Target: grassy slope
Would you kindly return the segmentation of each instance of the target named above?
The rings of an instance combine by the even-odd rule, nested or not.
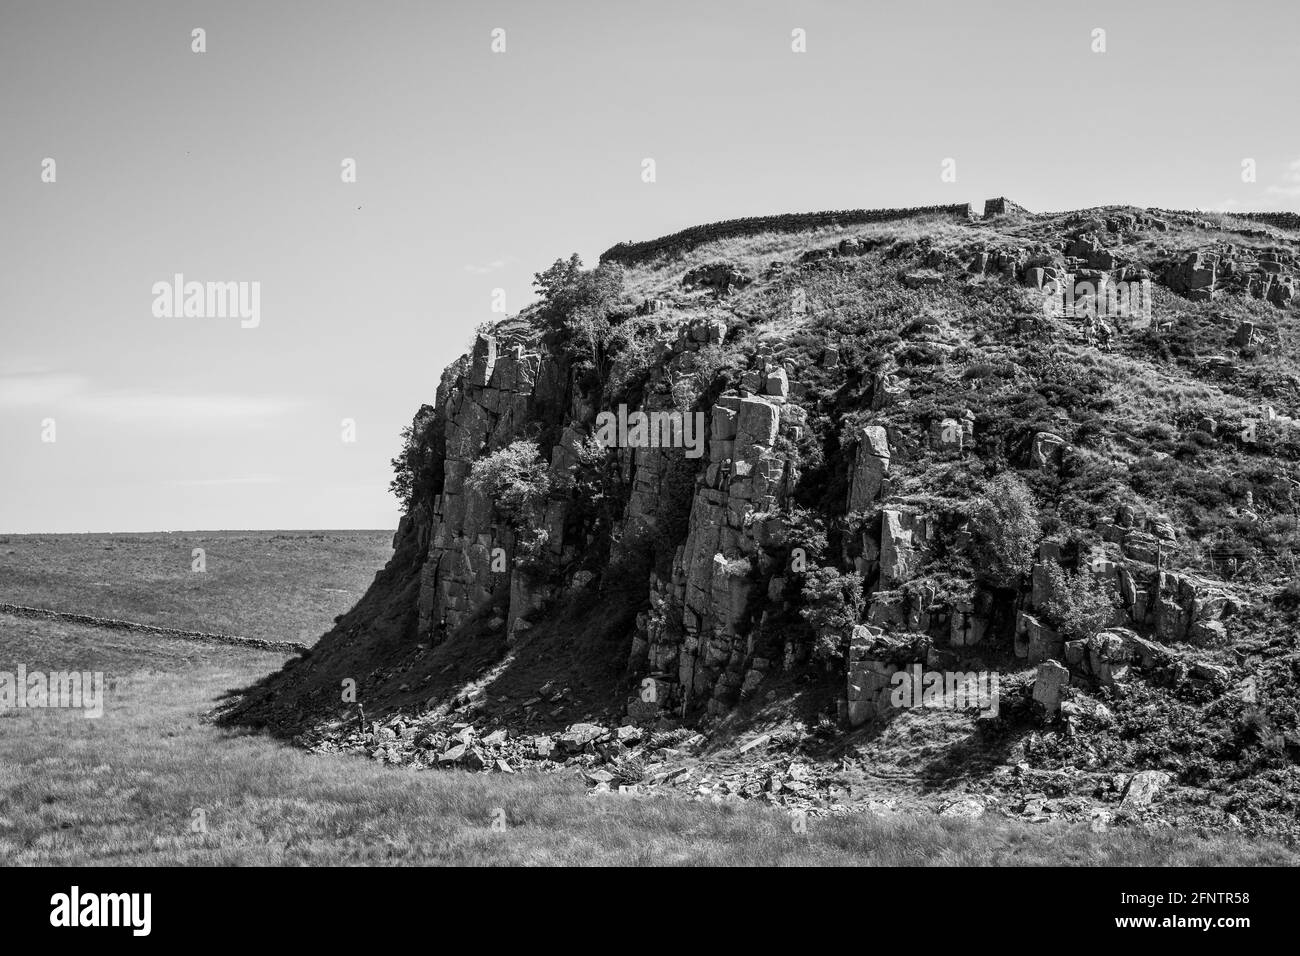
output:
[[[117,683],[100,720],[55,710],[12,711],[0,717],[0,865],[315,864],[413,863],[436,864],[742,865],[1029,864],[1296,864],[1300,857],[1276,844],[1174,831],[1125,832],[1122,839],[1098,836],[1082,828],[906,816],[809,819],[805,833],[795,833],[788,816],[757,806],[586,796],[578,779],[555,775],[473,775],[458,771],[413,774],[353,758],[314,756],[262,736],[221,731],[201,718],[230,688],[247,684],[279,660],[278,655],[164,639],[142,642],[97,629],[0,616],[0,669],[12,669],[18,661],[49,668],[77,667],[102,670]],[[206,810],[208,833],[190,832],[195,809]],[[508,823],[500,832],[489,824],[497,808]]]
[[[0,601],[166,626],[274,640],[295,640],[310,644],[331,626],[334,617],[352,607],[391,554],[392,531],[275,532],[277,531],[67,535],[0,535]],[[200,574],[191,570],[193,548],[204,548],[207,570]]]

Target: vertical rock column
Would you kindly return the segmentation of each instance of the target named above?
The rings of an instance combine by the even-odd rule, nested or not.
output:
[[[467,486],[472,462],[510,443],[529,420],[535,398],[534,389],[544,357],[526,350],[526,342],[516,337],[479,334],[468,362],[440,389],[440,415],[444,418],[443,484],[433,503],[427,557],[422,574],[419,601],[419,633],[427,638],[453,630],[483,606],[506,580],[492,570],[492,549],[498,547],[513,551],[513,531],[497,523],[492,501]]]
[[[748,650],[743,634],[752,591],[755,585],[754,562],[757,551],[754,515],[775,513],[793,487],[795,476],[787,460],[773,451],[781,419],[782,395],[721,396],[712,412],[713,433],[705,484],[696,491],[690,519],[690,533],[678,557],[676,573],[684,639],[679,657],[679,682],[693,701],[707,700],[710,713],[723,713],[740,696]],[[772,375],[765,379],[765,388],[783,389],[784,377]]]

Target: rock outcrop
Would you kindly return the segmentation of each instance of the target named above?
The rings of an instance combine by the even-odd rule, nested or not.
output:
[[[1003,199],[967,234],[967,212],[939,211],[947,223],[931,237],[866,216],[859,234],[814,235],[762,257],[694,245],[766,227],[746,221],[611,250],[605,258],[639,272],[636,289],[575,316],[535,308],[477,334],[470,352],[444,370],[432,406],[419,415],[419,475],[389,563],[366,598],[303,660],[246,698],[244,712],[288,722],[353,719],[337,702],[337,679],[354,675],[377,707],[477,720],[485,733],[464,740],[440,726],[428,747],[399,737],[410,759],[489,771],[501,760],[615,761],[619,725],[694,730],[796,702],[842,732],[895,719],[893,681],[912,667],[1018,676],[1008,717],[1072,733],[1135,719],[1117,702],[1139,681],[1191,698],[1221,696],[1241,675],[1229,649],[1287,572],[1277,546],[1293,523],[1288,440],[1269,437],[1300,416],[1277,414],[1300,390],[1264,365],[1243,370],[1228,391],[1202,372],[1205,355],[1280,351],[1275,309],[1290,308],[1299,242],[1265,220],[1226,225],[1194,252],[1165,234],[1209,231],[1186,214],[1111,208],[1039,218]],[[1049,289],[1088,282],[1101,302],[1117,283],[1141,288],[1137,316],[1040,307]],[[482,463],[523,447],[533,485],[494,493],[481,479]],[[1270,409],[1256,441],[1237,437],[1242,404]],[[600,416],[617,414],[624,426],[616,441],[601,440]],[[1211,323],[1198,300],[1241,312]],[[1141,403],[1130,402],[1115,383],[1145,382]],[[387,746],[382,732],[350,730],[369,747]],[[1150,781],[1135,785],[1133,804],[1146,804]]]

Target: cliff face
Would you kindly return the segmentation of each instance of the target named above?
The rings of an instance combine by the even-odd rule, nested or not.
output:
[[[514,567],[515,532],[495,514],[492,500],[467,484],[473,462],[540,427],[549,429],[581,413],[573,405],[565,358],[541,350],[536,336],[518,323],[495,334],[477,336],[471,355],[445,370],[437,395],[435,435],[442,438],[442,447],[432,449],[435,470],[443,478],[431,500],[407,518],[398,534],[414,534],[426,551],[419,589],[419,637],[434,638],[460,626],[491,601],[499,587],[509,588],[509,630],[513,634],[538,597],[516,569],[502,576],[500,560],[494,571],[493,551],[500,548],[507,556],[505,567]],[[541,515],[557,557],[564,549],[564,507],[558,501]]]
[[[1293,338],[1300,237],[1270,222],[1120,208],[1036,216],[1000,199],[979,216],[938,213],[810,222],[737,221],[613,250],[604,258],[623,265],[615,291],[568,313],[553,299],[477,335],[470,353],[444,371],[432,413],[416,421],[416,493],[395,537],[395,556],[364,600],[307,656],[247,695],[235,715],[295,729],[350,726],[354,710],[332,689],[349,674],[360,682],[368,713],[447,713],[529,733],[583,719],[654,726],[735,724],[770,706],[844,732],[898,718],[900,679],[915,670],[1002,675],[1002,727],[1055,725],[1121,730],[1138,686],[1211,707],[1263,706],[1277,739],[1300,744],[1289,692],[1279,688],[1274,708],[1231,694],[1232,685],[1294,686],[1269,660],[1295,651],[1293,584],[1299,422],[1286,415],[1300,400]],[[517,469],[502,483],[485,479],[493,460]],[[1036,759],[1065,761],[1069,743]]]
[[[798,438],[807,412],[791,398],[786,368],[768,359],[757,359],[743,377],[746,388],[685,411],[700,418],[704,454],[693,460],[668,425],[653,436],[665,443],[609,447],[617,518],[598,543],[589,524],[574,515],[581,503],[572,492],[579,448],[597,428],[598,405],[574,387],[566,356],[547,349],[536,330],[517,323],[478,336],[468,360],[449,369],[439,390],[435,431],[445,436],[440,458],[441,490],[404,520],[397,537],[414,539],[426,555],[420,575],[418,638],[436,644],[487,608],[500,607],[508,643],[516,642],[560,595],[578,588],[599,599],[603,576],[582,568],[592,551],[607,553],[613,567],[638,569],[647,605],[623,651],[631,671],[652,673],[658,688],[651,707],[635,696],[631,707],[643,719],[693,703],[720,714],[756,685],[772,664],[751,629],[755,584],[779,591],[780,579],[759,546],[774,535],[799,473],[790,456],[777,450],[778,437]],[[518,532],[496,512],[487,492],[468,482],[473,462],[514,442],[541,433],[557,436],[548,456],[551,494],[529,517],[542,538],[549,581],[518,559]],[[684,368],[701,349],[720,349],[726,345],[727,323],[721,320],[687,319],[653,344],[660,360],[639,411],[681,415],[671,388],[689,374]],[[643,551],[661,543],[670,498],[685,516],[683,540],[672,542],[667,568],[658,573]]]

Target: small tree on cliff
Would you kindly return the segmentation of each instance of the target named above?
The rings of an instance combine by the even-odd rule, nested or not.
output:
[[[471,489],[491,500],[498,511],[518,531],[523,530],[530,513],[551,491],[547,463],[540,458],[537,442],[529,440],[520,440],[472,463],[467,483]]]
[[[1008,472],[998,475],[988,483],[983,496],[975,500],[970,511],[970,530],[972,538],[972,558],[976,573],[996,586],[1007,587],[1015,585],[1031,566],[1034,552],[1041,534],[1038,511],[1032,492],[1017,475]]]
[[[857,622],[861,614],[863,601],[861,576],[856,572],[844,572],[832,567],[812,567],[804,576],[801,586],[801,595],[804,605],[799,612],[815,632],[813,658],[825,662],[832,662],[842,657],[845,637]]]
[[[535,274],[534,286],[541,299],[542,318],[546,326],[564,335],[582,350],[583,356],[590,364],[603,392],[616,356],[632,343],[627,335],[618,335],[616,326],[609,321],[609,311],[624,294],[624,270],[619,264],[603,263],[591,270],[583,270],[581,259],[575,252],[568,260],[558,259],[545,271]]]
[[[541,300],[547,319],[559,326],[567,325],[573,317],[586,312],[603,312],[623,294],[624,275],[622,267],[616,264],[603,263],[591,270],[583,270],[580,257],[575,252],[568,260],[558,259],[546,270],[535,274],[533,284]]]
[[[403,505],[404,511],[409,511],[417,499],[433,493],[431,468],[433,456],[432,438],[436,415],[435,407],[425,404],[420,407],[410,425],[404,427],[401,432],[402,448],[398,455],[390,461],[395,474],[388,488]]]
[[[1106,587],[1104,583],[1086,570],[1068,572],[1055,562],[1049,561],[1045,566],[1048,596],[1041,609],[1045,622],[1060,633],[1066,640],[1087,639],[1110,624],[1115,611],[1119,606],[1115,593]]]

